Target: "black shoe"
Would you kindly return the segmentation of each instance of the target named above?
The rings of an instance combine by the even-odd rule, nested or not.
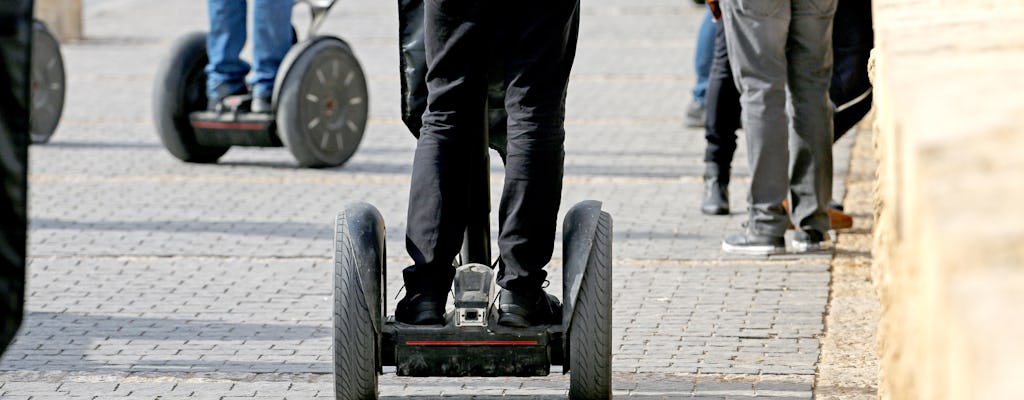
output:
[[[722,243],[722,250],[729,253],[752,255],[768,255],[785,253],[785,241],[783,236],[773,236],[753,234],[749,232],[730,235],[725,238]]]
[[[516,327],[528,327],[533,325],[560,324],[562,319],[560,300],[542,290],[531,293],[518,293],[503,288],[500,293],[498,312],[498,323],[505,326]]]
[[[705,179],[704,186],[704,194],[701,206],[702,213],[709,215],[729,215],[729,200],[728,187],[715,177],[711,179]]]
[[[715,163],[707,163],[704,179],[704,193],[701,208],[702,213],[709,215],[725,215],[729,214],[729,199],[728,184],[729,172],[727,169],[723,174],[721,169]]]
[[[248,94],[248,89],[244,86],[234,92],[225,90],[218,92],[217,96],[208,99],[208,105],[207,110],[217,112],[223,111],[227,108],[223,101],[229,97]]]
[[[804,231],[798,231],[794,233],[793,243],[793,247],[796,252],[811,252],[828,250],[832,248],[832,243],[828,234],[817,230],[808,230]]]
[[[407,291],[403,299],[400,300],[396,307],[395,319],[399,322],[417,325],[432,325],[444,323],[444,316],[445,306],[447,302],[447,293],[439,294],[433,294]]]
[[[251,108],[251,112],[255,113],[270,114],[272,110],[270,97],[262,97],[254,96],[252,100]]]

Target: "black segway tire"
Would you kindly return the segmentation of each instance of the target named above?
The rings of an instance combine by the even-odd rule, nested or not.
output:
[[[381,332],[386,304],[384,300],[384,265],[385,255],[383,222],[378,211],[367,203],[355,203],[338,216],[336,222],[334,282],[333,337],[335,384],[336,400],[376,399],[378,395],[378,374],[381,370],[380,343]]]
[[[611,365],[612,359],[612,222],[610,214],[602,211],[599,218],[585,272],[583,276],[569,332],[569,343],[570,399],[612,399]]]
[[[165,148],[174,156],[182,161],[198,163],[214,163],[230,148],[226,147],[201,145],[196,142],[195,133],[190,121],[189,114],[196,111],[202,111],[207,107],[205,66],[208,62],[206,47],[206,34],[202,32],[194,32],[183,37],[174,43],[171,53],[157,72],[153,96],[153,116],[159,136]]]
[[[62,114],[65,98],[66,77],[63,60],[57,40],[42,22],[36,21],[33,26],[32,50],[30,134],[32,143],[41,144],[49,141],[56,129]]]
[[[368,116],[368,93],[364,73],[348,45],[337,37],[317,36],[293,46],[282,65],[286,74],[275,88],[276,119],[280,138],[302,167],[335,167],[344,164],[356,151],[362,139]]]

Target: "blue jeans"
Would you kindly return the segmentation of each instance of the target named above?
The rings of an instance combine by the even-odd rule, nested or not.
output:
[[[694,61],[695,70],[697,77],[697,81],[693,89],[693,96],[694,102],[704,105],[705,101],[705,94],[707,89],[709,76],[713,57],[715,41],[715,25],[710,9],[705,14],[698,32]]]
[[[209,62],[205,70],[207,75],[207,96],[211,98],[243,91],[245,87],[245,78],[251,70],[250,65],[239,57],[246,40],[246,0],[208,0],[208,11],[210,22],[210,31],[207,38],[207,47]],[[254,96],[269,98],[272,94],[274,81],[279,65],[292,44],[291,16],[293,0],[254,0],[254,26],[253,39],[254,73],[248,80]]]

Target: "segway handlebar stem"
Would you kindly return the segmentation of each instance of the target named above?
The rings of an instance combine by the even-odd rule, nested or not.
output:
[[[308,37],[313,37],[325,20],[330,10],[336,2],[336,0],[295,0],[296,5],[304,3],[309,6],[311,13],[311,23],[307,33]]]

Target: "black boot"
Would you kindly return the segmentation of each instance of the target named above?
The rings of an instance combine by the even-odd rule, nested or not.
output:
[[[510,291],[506,289],[500,291],[498,312],[499,316],[498,323],[505,326],[516,327],[526,327],[534,325],[555,324],[561,323],[561,304],[558,299],[542,290],[526,293]]]
[[[704,191],[701,209],[704,214],[711,215],[725,215],[729,214],[729,202],[728,185],[730,176],[730,172],[728,168],[720,168],[716,163],[707,162],[704,177]]]

